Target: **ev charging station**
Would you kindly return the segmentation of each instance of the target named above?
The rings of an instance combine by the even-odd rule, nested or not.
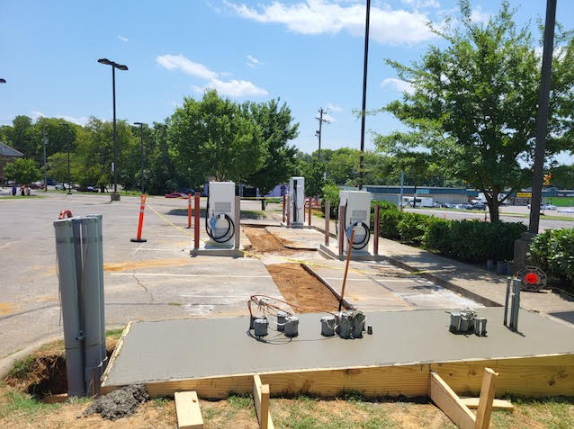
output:
[[[289,197],[290,201],[288,210],[289,212],[289,224],[295,226],[303,226],[304,222],[305,192],[305,181],[304,177],[291,177],[289,183]]]
[[[339,192],[340,200],[339,207],[345,207],[345,218],[338,220],[343,223],[345,233],[344,244],[344,252],[348,252],[352,231],[355,227],[355,233],[352,245],[354,251],[368,251],[368,245],[371,233],[370,230],[371,198],[371,193],[364,191],[345,191],[343,190]]]
[[[207,233],[212,241],[221,245],[233,245],[237,226],[236,227],[234,219],[235,207],[235,182],[210,182],[205,222],[205,226]]]

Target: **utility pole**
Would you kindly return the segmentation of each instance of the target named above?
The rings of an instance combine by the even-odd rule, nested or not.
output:
[[[362,99],[361,122],[361,136],[360,149],[359,172],[359,190],[362,190],[364,178],[364,167],[365,127],[366,105],[367,76],[368,66],[369,33],[370,25],[370,0],[366,0],[366,11],[365,32],[364,53],[363,76]]]
[[[315,117],[319,122],[319,129],[320,130],[316,131],[316,136],[318,136],[318,159],[321,160],[321,148],[322,128],[322,124],[324,123],[329,124],[330,122],[326,119],[323,118],[323,116],[326,112],[323,108],[319,108],[319,117]]]
[[[46,147],[48,142],[48,138],[46,132],[46,126],[44,122],[43,129],[43,150],[44,170],[44,192],[47,192],[47,185],[48,187],[47,180],[47,164],[46,151]]]
[[[556,8],[557,0],[547,0],[546,19],[544,33],[544,41],[542,59],[541,81],[539,95],[538,106],[539,106],[536,130],[536,135],[535,158],[533,171],[532,192],[531,206],[529,226],[529,233],[537,235],[539,228],[540,206],[543,181],[546,140],[548,129],[549,96],[551,80],[555,25]]]

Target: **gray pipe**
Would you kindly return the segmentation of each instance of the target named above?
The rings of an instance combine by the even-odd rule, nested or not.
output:
[[[64,338],[66,354],[66,364],[68,391],[68,396],[81,396],[85,394],[84,387],[84,382],[82,348],[82,337],[78,299],[77,279],[72,227],[72,222],[68,220],[58,220],[54,222],[56,244],[56,248],[59,276],[59,287],[64,333]]]
[[[102,367],[105,356],[102,346],[102,322],[101,318],[102,296],[101,292],[102,274],[100,264],[100,253],[98,225],[98,219],[94,217],[86,217],[81,219],[82,235],[82,248],[83,270],[81,289],[83,317],[85,332],[84,351],[85,355],[84,372],[86,391],[90,396],[99,393],[100,378],[103,372]]]
[[[103,360],[103,371],[106,368],[108,359],[107,357],[106,340],[105,313],[105,292],[104,287],[103,266],[104,262],[103,253],[103,224],[102,215],[88,215],[87,218],[96,218],[98,227],[96,241],[99,251],[98,267],[100,275],[99,274],[100,283],[99,287],[100,293],[100,309],[101,331],[102,336],[101,341]]]

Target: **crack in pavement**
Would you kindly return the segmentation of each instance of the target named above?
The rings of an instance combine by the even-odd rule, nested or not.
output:
[[[145,293],[149,294],[150,296],[150,302],[154,302],[154,298],[153,293],[152,294],[149,290],[138,278],[134,272],[132,275],[135,280],[140,287],[144,289]]]

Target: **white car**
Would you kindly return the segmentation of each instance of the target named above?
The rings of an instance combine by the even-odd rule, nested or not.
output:
[[[65,184],[59,183],[54,186],[54,188],[57,190],[65,190],[66,188]]]
[[[557,206],[550,204],[541,204],[540,206],[541,210],[557,210]],[[527,208],[529,209],[531,208],[531,204],[527,204]]]

